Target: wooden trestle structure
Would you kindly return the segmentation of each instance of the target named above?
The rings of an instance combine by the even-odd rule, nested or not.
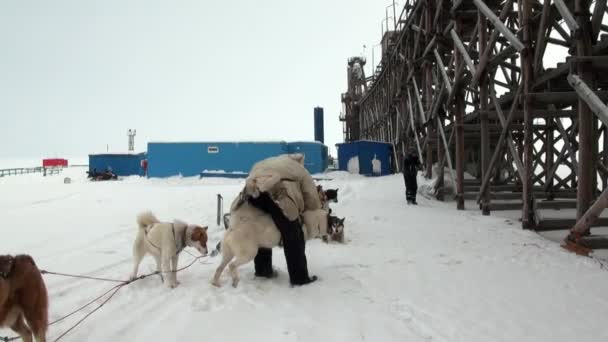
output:
[[[348,87],[342,98],[345,141],[365,139],[392,143],[397,160],[410,146],[418,149],[426,168],[426,177],[432,177],[433,165],[450,168],[447,177],[453,177],[456,185],[456,208],[475,205],[485,214],[498,210],[521,210],[522,228],[540,230],[571,229],[592,206],[602,190],[608,188],[608,111],[604,103],[608,97],[608,27],[604,23],[608,0],[485,0],[406,0],[392,30],[385,32],[382,38],[382,60],[370,77],[364,74],[365,58],[355,57],[348,60]],[[586,224],[570,235],[570,241],[589,247],[608,247],[603,240],[588,237],[590,225],[608,226],[608,218],[599,217]],[[444,173],[439,171],[436,196],[441,200],[447,199],[443,191]],[[599,216],[604,207],[598,204],[590,217]],[[465,171],[472,176],[465,179]]]

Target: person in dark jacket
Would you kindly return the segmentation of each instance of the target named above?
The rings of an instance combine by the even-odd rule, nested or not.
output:
[[[406,190],[406,199],[408,204],[412,204],[416,205],[417,183],[417,171],[421,168],[421,164],[419,158],[415,149],[411,147],[409,151],[405,156],[403,162],[403,173]]]

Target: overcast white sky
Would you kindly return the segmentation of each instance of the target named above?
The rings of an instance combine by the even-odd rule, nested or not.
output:
[[[104,152],[108,143],[110,151],[127,151],[127,128],[137,128],[136,150],[145,150],[147,141],[313,140],[313,108],[318,105],[325,108],[325,139],[330,148],[342,139],[342,124],[337,120],[341,108],[340,95],[346,88],[346,61],[349,56],[360,54],[365,43],[371,65],[371,46],[380,41],[380,29],[386,6],[393,1],[351,0],[317,0],[295,1],[283,0],[237,1],[170,0],[53,0],[9,0],[0,2],[0,88],[0,158],[24,157],[83,156],[92,152]]]

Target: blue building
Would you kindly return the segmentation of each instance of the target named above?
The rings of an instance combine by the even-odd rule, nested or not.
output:
[[[336,144],[338,152],[338,169],[352,173],[370,176],[378,176],[391,174],[392,166],[393,162],[392,145],[388,143],[361,140],[353,142]]]
[[[204,174],[219,174],[246,175],[255,163],[266,158],[283,154],[300,152],[305,154],[305,167],[312,173],[323,172],[327,167],[327,147],[319,143],[254,142],[149,142],[148,147],[148,176],[153,177],[167,177],[179,175],[186,177]]]
[[[119,176],[144,175],[143,169],[141,166],[141,161],[146,158],[146,153],[140,153],[136,154],[89,154],[89,172],[92,172],[94,168],[98,172],[102,172],[111,167],[113,173]]]
[[[305,166],[308,171],[312,174],[321,173],[325,171],[328,167],[328,147],[318,142],[291,142],[287,144],[288,153],[301,153],[305,155]]]

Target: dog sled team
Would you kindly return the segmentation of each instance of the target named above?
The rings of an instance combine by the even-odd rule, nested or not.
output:
[[[331,241],[344,242],[344,220],[330,214],[329,202],[338,202],[338,190],[325,190],[315,185],[312,177],[304,167],[304,156],[300,154],[290,154],[266,159],[254,165],[242,190],[232,204],[230,211],[230,223],[219,246],[222,259],[211,280],[212,285],[221,286],[220,277],[227,266],[234,288],[239,284],[238,267],[253,260],[256,276],[271,278],[277,275],[272,265],[272,248],[282,244],[291,285],[304,285],[316,281],[317,277],[309,273],[305,251],[305,240],[320,238],[327,242]],[[29,255],[5,256],[0,256],[0,328],[9,328],[16,332],[24,342],[45,342],[48,325],[48,295],[41,273],[33,259]],[[207,227],[179,221],[161,222],[150,211],[137,215],[137,232],[133,247],[133,268],[130,279],[137,278],[139,265],[145,255],[153,256],[162,281],[170,288],[178,287],[177,272],[178,258],[185,247],[195,248],[203,255],[207,255]]]

